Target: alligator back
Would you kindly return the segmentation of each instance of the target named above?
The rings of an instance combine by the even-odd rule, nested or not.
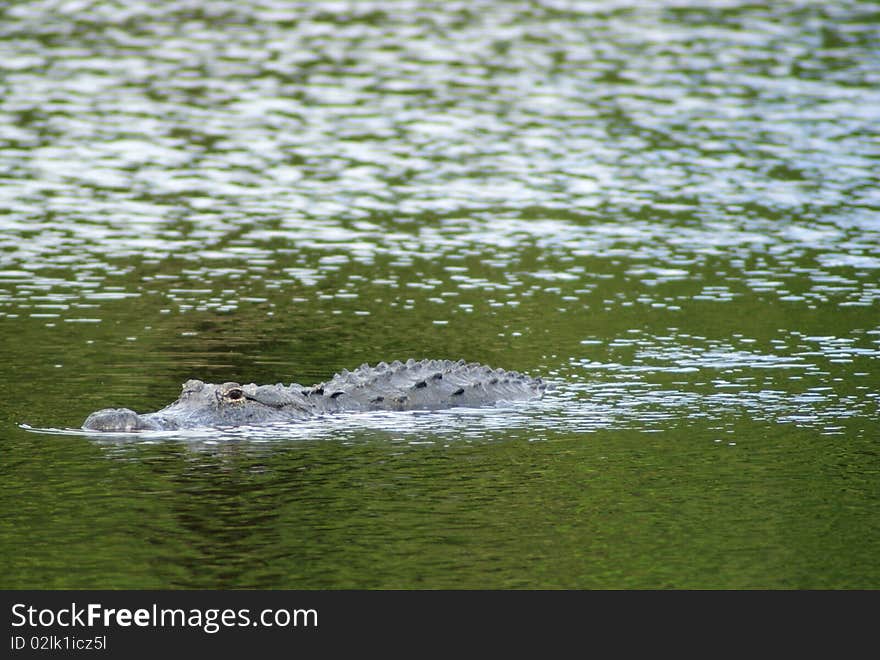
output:
[[[404,363],[397,361],[387,364],[382,362],[374,367],[364,364],[353,371],[343,370],[330,380],[302,391],[309,403],[319,412],[343,410],[404,410],[486,406],[505,401],[516,401],[540,398],[547,387],[541,378],[532,378],[517,372],[493,368],[475,363],[455,362],[444,360],[411,360]]]

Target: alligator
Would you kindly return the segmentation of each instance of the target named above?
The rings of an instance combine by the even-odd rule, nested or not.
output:
[[[213,384],[191,379],[183,384],[180,398],[157,412],[141,414],[127,408],[103,409],[89,415],[81,427],[86,430],[117,432],[259,425],[308,419],[325,414],[340,412],[421,410],[489,406],[502,402],[522,401],[540,398],[548,386],[543,379],[460,360],[410,360],[404,362],[380,363],[374,367],[364,364],[353,371],[343,370],[328,381],[309,387],[293,384],[259,385],[234,383]]]

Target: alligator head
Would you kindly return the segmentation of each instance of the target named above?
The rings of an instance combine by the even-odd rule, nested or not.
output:
[[[156,412],[141,414],[126,408],[100,410],[89,415],[81,427],[87,430],[125,432],[141,430],[170,430],[203,426],[233,426],[270,423],[308,415],[304,399],[297,388],[278,385],[257,386],[253,384],[241,385],[237,383],[207,384],[198,380],[190,380],[183,384],[181,396],[168,406]]]

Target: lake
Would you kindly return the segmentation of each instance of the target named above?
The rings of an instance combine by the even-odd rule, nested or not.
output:
[[[44,0],[0,8],[0,361],[0,575],[2,588],[317,589],[880,588],[880,27],[880,10],[875,2],[475,2],[67,2]],[[186,379],[311,385],[342,369],[413,357],[477,361],[542,377],[554,386],[542,401],[489,408],[334,416],[281,427],[109,435],[77,431],[88,413],[107,406],[152,411],[174,401]]]

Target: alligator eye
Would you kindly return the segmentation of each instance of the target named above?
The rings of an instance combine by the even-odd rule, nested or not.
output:
[[[234,401],[242,399],[244,396],[243,390],[235,388],[226,392],[225,396],[229,399]]]

